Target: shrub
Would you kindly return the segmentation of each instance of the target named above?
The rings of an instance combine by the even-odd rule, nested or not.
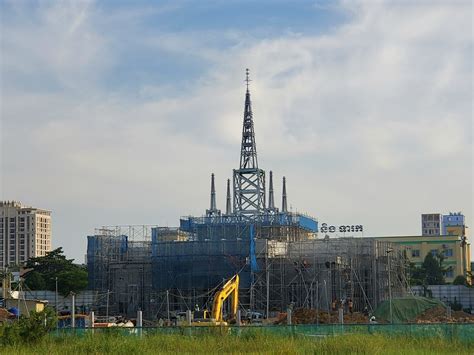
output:
[[[47,307],[42,312],[31,312],[29,317],[22,316],[18,321],[3,324],[0,328],[0,344],[5,345],[9,345],[21,343],[33,343],[45,337],[48,333],[50,331],[56,327],[57,318],[53,309]]]

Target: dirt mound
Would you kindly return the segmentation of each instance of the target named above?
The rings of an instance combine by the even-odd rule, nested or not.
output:
[[[451,317],[447,317],[447,313],[446,308],[439,306],[429,309],[417,317],[414,321],[416,323],[474,323],[474,315],[470,314],[460,311],[451,311]]]
[[[339,323],[339,318],[337,312],[330,312],[312,309],[305,309],[302,308],[294,310],[292,317],[292,324],[334,324]],[[368,323],[368,317],[360,312],[355,312],[351,314],[344,314],[344,324],[363,324]],[[286,313],[281,313],[277,320],[274,324],[286,324],[287,320],[287,316]]]

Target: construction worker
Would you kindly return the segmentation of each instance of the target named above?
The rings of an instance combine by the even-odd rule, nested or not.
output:
[[[337,307],[336,309],[337,305],[337,301],[336,298],[334,298],[331,304],[331,307],[333,311],[336,311]]]
[[[350,313],[352,314],[353,312],[353,302],[351,298],[349,298],[348,301],[348,308]]]

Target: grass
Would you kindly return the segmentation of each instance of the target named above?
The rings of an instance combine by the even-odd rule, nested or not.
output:
[[[271,334],[263,331],[254,331],[239,336],[228,334],[206,334],[199,336],[195,336],[175,334],[159,334],[145,335],[141,337],[121,334],[116,332],[70,336],[48,337],[37,343],[5,346],[0,349],[0,354],[46,354],[50,355],[59,354],[130,354],[185,353],[189,354],[210,353],[262,353],[285,354],[304,353],[329,354],[472,354],[473,344],[461,343],[457,341],[450,341],[439,338],[388,337],[383,335],[343,335],[320,338]]]

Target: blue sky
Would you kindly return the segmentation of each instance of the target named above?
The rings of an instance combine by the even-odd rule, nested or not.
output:
[[[53,211],[54,246],[63,245],[68,255],[82,261],[86,246],[86,236],[102,225],[137,224],[177,225],[179,215],[202,214],[208,206],[209,173],[215,172],[220,208],[224,206],[225,183],[238,161],[244,93],[244,69],[251,68],[251,85],[260,167],[273,171],[278,195],[282,176],[287,176],[289,203],[294,210],[304,211],[330,224],[364,224],[368,235],[419,234],[421,212],[464,211],[469,224],[473,222],[472,187],[472,6],[470,1],[170,1],[0,1],[1,21],[1,179],[1,199],[13,199]]]

